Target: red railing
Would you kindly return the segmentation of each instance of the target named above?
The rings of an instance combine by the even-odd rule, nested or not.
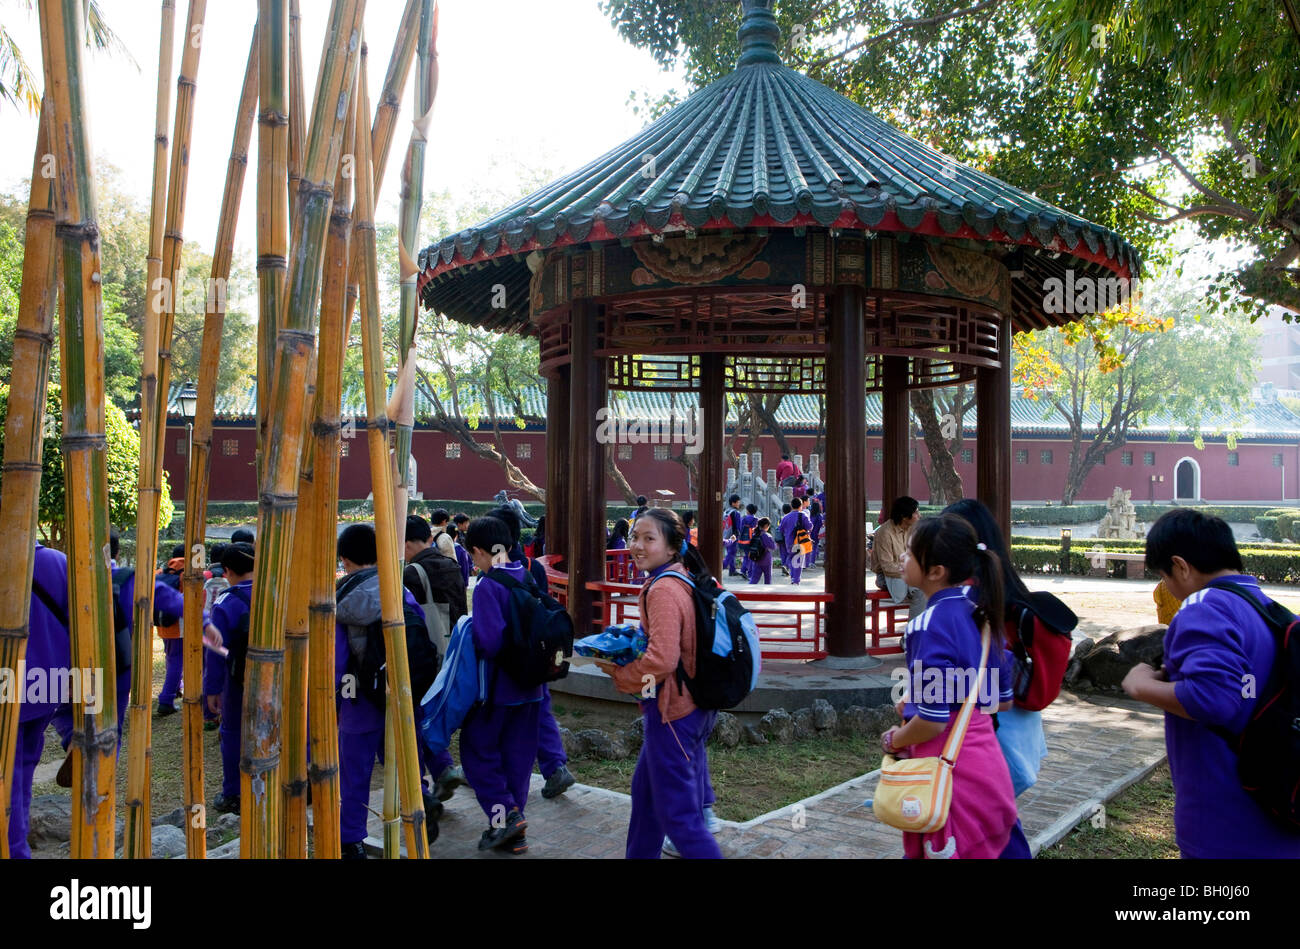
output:
[[[869,588],[866,595],[867,634],[870,638],[870,644],[867,649],[868,654],[874,656],[903,654],[903,632],[910,616],[907,603],[893,604],[889,592]],[[881,642],[885,639],[891,639],[895,641],[886,645]]]

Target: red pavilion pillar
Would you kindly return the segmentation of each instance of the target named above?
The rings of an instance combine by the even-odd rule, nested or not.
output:
[[[1003,317],[998,332],[998,368],[978,368],[976,382],[977,418],[976,452],[977,474],[977,497],[990,509],[1008,544],[1011,536],[1011,475],[1010,456],[1012,449],[1010,417],[1011,375],[1011,339],[1013,331],[1009,319]]]
[[[883,356],[882,361],[882,442],[883,446],[882,487],[882,507],[887,517],[891,505],[896,498],[910,493],[909,408],[908,375],[908,358],[901,356]]]
[[[864,291],[859,286],[837,286],[830,301],[826,362],[827,441],[825,472],[827,507],[836,529],[827,532],[825,591],[835,598],[827,606],[826,633],[827,650],[832,658],[865,657],[865,573],[866,567],[864,519],[866,505],[865,472],[866,427],[864,413],[865,385]]]
[[[597,441],[598,410],[606,405],[608,374],[606,357],[595,357],[600,327],[596,303],[580,298],[572,304],[570,342],[571,352],[570,375],[568,506],[567,570],[569,579],[568,607],[578,636],[591,634],[593,620],[592,593],[585,588],[586,583],[603,581],[605,577],[605,498],[604,445]]]
[[[699,394],[701,453],[699,457],[699,508],[697,512],[698,548],[711,573],[718,578],[722,578],[722,519],[725,506],[723,496],[725,485],[724,456],[725,426],[725,393],[724,356],[719,353],[705,353],[700,356],[701,377]]]
[[[567,365],[558,368],[547,380],[547,406],[546,429],[547,460],[546,491],[547,500],[546,553],[567,555],[569,534],[567,520],[570,460],[569,416],[570,410],[570,369]]]

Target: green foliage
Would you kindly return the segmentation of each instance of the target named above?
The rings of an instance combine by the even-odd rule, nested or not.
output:
[[[1083,504],[1057,507],[1012,507],[1012,522],[1016,524],[1037,525],[1069,525],[1099,520],[1106,512],[1106,504]]]
[[[107,445],[106,463],[109,494],[109,519],[111,524],[122,529],[135,526],[137,518],[139,455],[139,436],[127,421],[121,409],[110,403],[106,405],[105,426]],[[52,384],[47,392],[43,431],[42,473],[38,517],[45,536],[57,543],[63,534],[65,503],[62,440],[62,409],[59,389]],[[160,526],[169,525],[174,514],[165,470],[160,510]],[[9,388],[0,385],[0,451],[3,451],[3,422],[7,416]]]
[[[1267,540],[1279,541],[1278,526],[1278,517],[1274,516],[1257,516],[1254,520],[1258,534]]]
[[[1244,548],[1240,550],[1245,572],[1267,583],[1300,583],[1300,551],[1274,550]],[[1010,553],[1013,565],[1020,573],[1060,573],[1061,551],[1059,546],[1013,544]],[[1086,549],[1074,544],[1071,548],[1067,573],[1073,575],[1087,575],[1094,569]],[[1135,578],[1139,573],[1135,566],[1130,566],[1128,575]]]

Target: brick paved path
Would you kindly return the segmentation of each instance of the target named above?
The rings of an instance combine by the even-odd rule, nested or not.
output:
[[[1124,698],[1086,699],[1064,693],[1043,715],[1049,752],[1037,784],[1019,798],[1022,825],[1035,851],[1054,843],[1105,803],[1164,759],[1163,715]],[[449,803],[432,855],[439,858],[535,859],[540,858],[622,858],[631,798],[616,792],[579,785],[550,802],[540,797],[541,777],[535,773],[527,811],[529,852],[524,858],[477,851],[476,844],[488,821],[468,789],[462,788]],[[874,771],[794,804],[744,823],[727,822],[719,838],[725,857],[835,858],[902,857],[901,832],[879,823],[862,803],[873,794],[877,776]],[[370,831],[379,840],[382,822],[372,816]],[[378,811],[383,795],[375,791],[371,805]]]

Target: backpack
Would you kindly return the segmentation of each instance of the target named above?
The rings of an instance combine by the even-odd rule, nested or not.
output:
[[[686,688],[697,706],[707,710],[731,709],[744,700],[756,686],[761,667],[761,657],[756,624],[752,615],[731,592],[717,586],[716,581],[706,574],[693,579],[677,572],[665,570],[649,582],[651,587],[665,576],[673,576],[691,586],[695,612],[696,640],[696,675],[689,678],[680,659],[676,670],[677,682]]]
[[[510,610],[502,648],[495,661],[520,688],[529,688],[565,677],[569,668],[567,657],[572,655],[574,632],[573,622],[566,610],[552,597],[540,591],[529,573],[525,572],[525,583],[520,583],[499,567],[488,572],[487,577],[501,584],[509,592]]]
[[[450,604],[440,603],[434,600],[428,573],[420,563],[410,562],[407,566],[415,570],[423,588],[423,597],[418,600],[424,615],[424,621],[429,639],[436,649],[440,646],[445,648],[449,641],[451,632],[450,615]]]
[[[116,663],[116,671],[120,673],[130,669],[132,665],[131,640],[129,629],[129,620],[121,605],[120,596],[122,586],[133,573],[131,568],[112,569],[112,596],[114,623],[114,636]],[[69,616],[48,591],[33,577],[32,592],[53,615],[60,625],[72,635]]]
[[[1238,757],[1238,778],[1242,787],[1262,809],[1288,830],[1300,833],[1300,629],[1296,616],[1280,604],[1270,601],[1264,606],[1242,585],[1226,581],[1212,581],[1209,586],[1232,593],[1246,600],[1262,618],[1275,639],[1278,650],[1271,679],[1260,693],[1245,729],[1238,736],[1216,726],[1210,729],[1226,740]]]
[[[243,602],[249,609],[243,613],[236,627],[225,639],[225,646],[227,650],[226,662],[230,682],[235,684],[240,689],[244,689],[246,659],[247,655],[251,614],[251,600],[240,587],[228,587],[228,593]]]
[[[355,573],[343,582],[337,592],[336,615],[346,600],[348,605],[339,621],[346,627],[349,647],[348,669],[355,676],[358,694],[380,710],[385,709],[387,686],[386,653],[377,571]],[[419,611],[406,600],[403,593],[403,610],[410,682],[413,696],[424,696],[437,676],[439,651],[430,640],[426,623]],[[375,617],[364,623],[347,621],[359,617]]]
[[[155,626],[163,629],[175,626],[179,624],[181,617],[167,612],[161,611],[155,605],[153,620]],[[179,592],[181,591],[182,574],[164,569],[157,575],[157,579],[165,585]]]
[[[753,534],[752,539],[749,545],[747,555],[750,560],[756,562],[761,562],[766,555],[767,551],[761,540],[759,535]]]
[[[1006,645],[1014,656],[1013,689],[1015,705],[1025,710],[1038,711],[1048,707],[1060,694],[1072,647],[1072,638],[1069,630],[1061,630],[1044,622],[1031,606],[1017,603],[1008,605],[1006,626]]]
[[[809,530],[802,526],[802,520],[794,533],[793,544],[794,548],[805,554],[811,554],[813,546]]]

